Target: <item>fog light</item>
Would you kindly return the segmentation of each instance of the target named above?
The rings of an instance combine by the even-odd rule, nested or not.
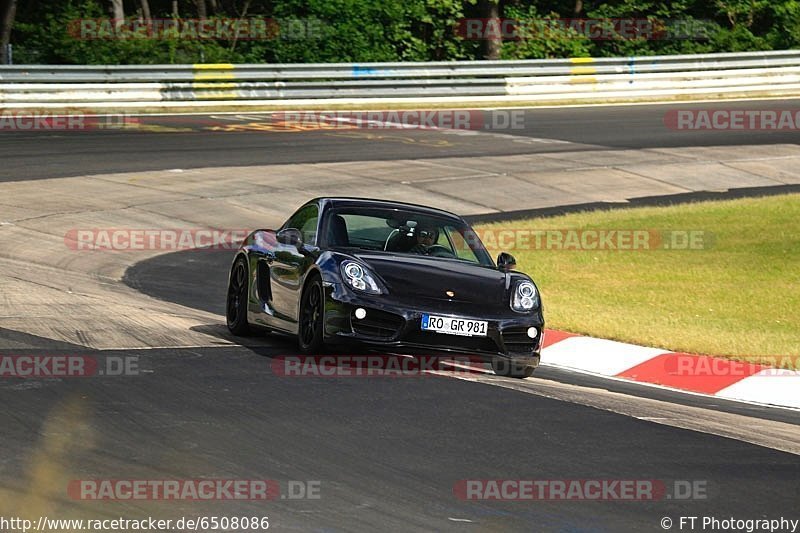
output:
[[[532,339],[536,338],[538,332],[537,328],[533,327],[529,327],[531,328],[528,328],[527,333],[528,337]]]
[[[365,318],[367,313],[365,309],[363,308],[357,308],[354,313],[356,318],[360,320]]]

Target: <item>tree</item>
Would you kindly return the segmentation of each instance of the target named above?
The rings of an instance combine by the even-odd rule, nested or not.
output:
[[[203,19],[207,18],[207,8],[205,0],[195,0],[198,18]]]
[[[239,35],[240,28],[237,24],[230,50],[232,51],[235,49]],[[240,16],[241,19],[245,19],[252,0],[245,0],[244,6]]]
[[[9,60],[8,53],[8,47],[16,13],[17,4],[17,0],[0,0],[0,64],[8,64]]]
[[[152,18],[151,13],[149,2],[149,0],[139,0],[139,3],[142,11],[142,15],[145,20],[149,20]]]
[[[110,0],[111,8],[113,19],[118,20],[116,21],[121,21],[125,19],[125,15],[123,3],[123,0]]]
[[[493,32],[484,42],[484,58],[488,60],[496,60],[500,58],[500,54],[503,42],[502,37],[498,32]],[[500,19],[500,0],[482,0],[481,5],[483,13],[483,18],[490,19]]]

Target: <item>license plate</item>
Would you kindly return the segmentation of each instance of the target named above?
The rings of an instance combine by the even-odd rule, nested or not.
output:
[[[488,322],[461,318],[445,317],[423,314],[422,319],[421,329],[425,331],[434,331],[439,333],[466,336],[479,336],[483,337],[487,335]]]

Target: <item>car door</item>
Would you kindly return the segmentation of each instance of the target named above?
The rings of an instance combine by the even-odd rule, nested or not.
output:
[[[279,243],[275,250],[275,254],[271,269],[272,289],[272,301],[276,318],[284,322],[286,328],[292,331],[296,331],[297,323],[297,312],[301,289],[305,274],[315,260],[315,253],[317,241],[317,233],[319,221],[319,207],[315,202],[302,207],[287,221],[278,233]],[[287,234],[289,229],[299,230],[302,237],[302,242],[301,246],[289,241],[282,242],[281,236]]]

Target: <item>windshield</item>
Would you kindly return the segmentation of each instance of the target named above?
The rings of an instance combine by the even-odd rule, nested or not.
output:
[[[413,211],[393,208],[373,208],[354,207],[350,208],[338,208],[329,212],[327,224],[327,241],[329,246],[345,247],[376,251],[384,251],[399,254],[418,255],[466,261],[485,266],[494,266],[490,256],[472,229],[461,221],[451,218],[434,216]]]

